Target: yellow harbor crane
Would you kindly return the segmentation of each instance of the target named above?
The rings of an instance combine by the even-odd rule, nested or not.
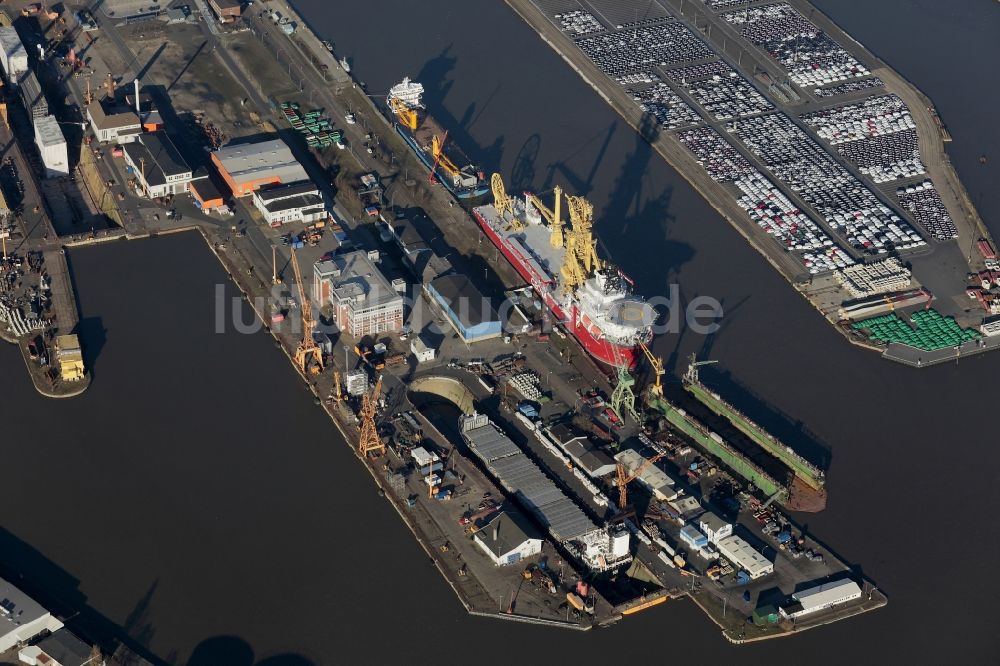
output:
[[[302,373],[319,374],[324,368],[322,353],[320,349],[313,338],[313,328],[315,323],[312,317],[312,305],[307,296],[295,250],[291,249],[291,260],[299,295],[302,320],[303,337],[295,352],[294,361]]]
[[[410,108],[402,101],[394,97],[390,97],[389,102],[390,108],[396,116],[400,123],[412,131],[417,129],[419,119],[416,109]]]
[[[619,511],[623,511],[627,504],[627,485],[638,477],[649,467],[654,464],[666,455],[665,453],[659,453],[646,460],[637,467],[633,473],[628,474],[624,465],[620,462],[616,464],[617,482],[619,494]]]
[[[526,202],[530,204],[536,208],[544,219],[548,222],[550,230],[550,246],[558,248],[563,247],[565,242],[563,230],[563,223],[561,215],[562,198],[563,192],[560,186],[556,185],[553,189],[554,197],[554,210],[548,209],[536,195],[529,193],[525,195]]]
[[[435,134],[432,138],[431,151],[435,161],[435,165],[440,167],[453,181],[462,172],[444,152],[444,146],[447,140],[448,133],[446,131],[444,136],[440,138]],[[432,167],[432,176],[434,170]]]
[[[655,375],[655,381],[654,385],[650,387],[650,393],[657,397],[662,397],[663,393],[661,378],[665,373],[663,362],[659,357],[654,356],[648,346],[644,342],[640,342],[640,346],[646,356]]]
[[[382,379],[381,374],[371,391],[363,395],[359,416],[361,423],[359,441],[359,453],[366,457],[374,453],[376,457],[382,456],[386,449],[378,433],[375,419],[378,407],[378,401],[381,393]]]
[[[517,218],[514,206],[514,198],[506,193],[505,185],[501,176],[497,173],[493,173],[491,177],[491,187],[494,199],[494,208],[497,212],[499,217],[507,222],[506,227],[515,230],[520,230],[524,228],[522,221]]]

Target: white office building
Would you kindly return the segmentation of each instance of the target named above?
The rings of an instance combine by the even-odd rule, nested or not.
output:
[[[6,580],[0,578],[0,655],[21,643],[26,643],[44,631],[54,632],[63,627],[63,623],[54,617],[39,604]]]
[[[786,618],[796,618],[833,607],[860,598],[862,594],[861,588],[853,580],[846,579],[828,583],[806,589],[792,594],[793,603],[779,609],[779,613]]]
[[[254,205],[262,214],[270,226],[275,227],[286,223],[299,221],[308,223],[327,218],[328,212],[319,189],[312,181],[305,180],[284,184],[270,184],[262,186],[252,192]]]
[[[46,178],[51,178],[69,175],[69,165],[67,143],[60,127],[54,116],[48,115],[34,120],[35,142],[39,150],[46,173]]]
[[[767,575],[774,571],[774,564],[766,558],[741,537],[735,535],[731,535],[720,540],[717,545],[720,554],[740,569],[744,570],[753,580]]]
[[[725,521],[712,512],[705,512],[698,517],[698,526],[700,530],[708,539],[709,543],[716,544],[733,533],[733,526],[730,522]]]
[[[0,26],[0,60],[9,82],[16,83],[20,74],[28,70],[28,62],[27,53],[20,39],[16,30],[13,26]]]
[[[474,534],[474,540],[496,566],[504,566],[516,564],[524,559],[540,553],[543,540],[524,518],[519,515],[502,512]]]

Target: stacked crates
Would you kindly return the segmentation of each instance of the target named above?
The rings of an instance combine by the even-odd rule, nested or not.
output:
[[[323,149],[331,146],[339,142],[342,136],[339,130],[334,130],[330,119],[323,117],[321,110],[315,109],[301,113],[299,104],[292,102],[282,102],[280,106],[283,114],[291,127],[302,134],[308,147],[318,149]]]
[[[852,328],[859,331],[868,330],[870,339],[887,344],[896,343],[903,344],[923,350],[928,351],[957,346],[979,338],[981,334],[976,329],[962,329],[952,317],[944,317],[934,309],[914,313],[911,318],[913,327],[896,315],[891,314],[864,320],[853,324]]]

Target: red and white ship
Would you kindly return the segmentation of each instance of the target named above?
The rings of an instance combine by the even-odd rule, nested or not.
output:
[[[650,343],[656,312],[643,298],[632,293],[632,281],[616,268],[597,257],[592,228],[592,205],[582,197],[565,195],[570,220],[562,220],[563,192],[556,186],[554,207],[551,211],[534,195],[527,193],[521,198],[508,195],[499,174],[494,174],[491,182],[494,198],[494,204],[474,207],[473,215],[487,236],[520,274],[533,288],[556,319],[595,359],[613,366],[633,366],[641,353],[640,344]]]

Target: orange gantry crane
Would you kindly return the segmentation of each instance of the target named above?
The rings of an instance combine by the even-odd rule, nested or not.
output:
[[[312,317],[312,306],[310,301],[307,297],[295,250],[291,249],[291,262],[293,266],[296,282],[298,289],[302,319],[303,337],[295,352],[294,361],[302,373],[319,374],[324,367],[322,352],[313,338],[313,328],[315,323]]]
[[[359,453],[366,457],[374,453],[376,458],[381,456],[387,451],[378,433],[375,418],[378,407],[378,401],[381,393],[382,379],[380,375],[373,389],[362,396],[362,402],[359,415],[361,422],[359,442]]]
[[[665,456],[665,453],[659,453],[641,463],[631,474],[628,474],[624,465],[620,462],[616,463],[617,481],[619,496],[619,511],[623,511],[627,505],[627,485],[640,476],[642,472]]]

